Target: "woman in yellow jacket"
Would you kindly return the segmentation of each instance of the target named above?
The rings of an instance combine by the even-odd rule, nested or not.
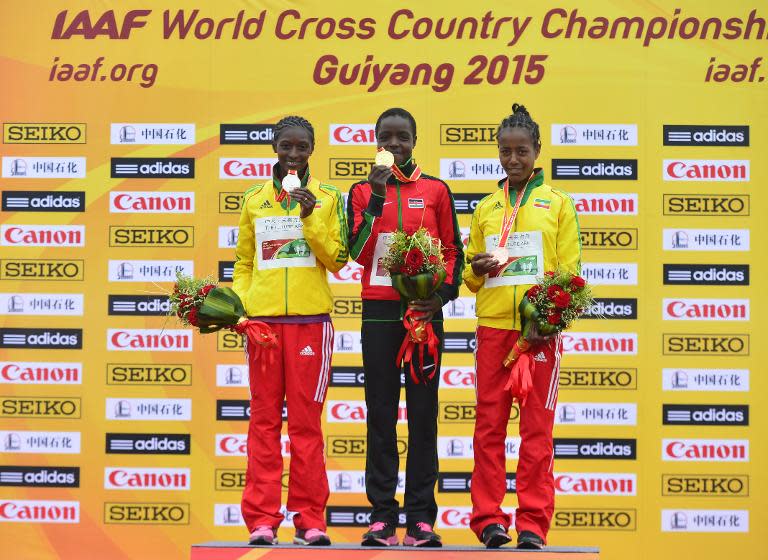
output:
[[[470,290],[477,293],[476,313],[478,317],[476,360],[477,409],[474,436],[474,467],[471,490],[473,506],[470,527],[487,547],[496,548],[512,540],[507,533],[512,518],[500,508],[506,490],[505,437],[512,404],[511,392],[503,390],[510,372],[503,365],[503,360],[520,335],[522,325],[518,307],[527,290],[546,272],[561,268],[577,274],[580,270],[581,248],[578,220],[573,202],[567,194],[544,183],[543,169],[533,167],[541,149],[539,128],[524,107],[515,104],[511,115],[500,123],[497,136],[500,163],[508,176],[476,207],[472,219],[464,281]],[[521,443],[516,478],[518,505],[515,520],[519,548],[539,548],[544,545],[554,508],[553,451],[552,431],[557,397],[561,344],[559,337],[541,337],[534,331],[528,338],[534,358],[533,387],[520,411],[520,429]]]
[[[250,533],[250,544],[277,544],[277,527],[283,519],[281,504],[283,461],[281,452],[282,401],[287,401],[290,448],[289,484],[287,510],[297,512],[293,520],[296,529],[295,544],[329,545],[324,514],[329,492],[325,464],[321,417],[329,378],[334,332],[330,318],[332,299],[326,271],[337,272],[347,261],[347,229],[341,192],[334,187],[322,183],[310,175],[308,161],[314,147],[314,129],[306,119],[289,115],[275,125],[273,147],[278,159],[271,179],[246,191],[243,200],[232,286],[243,302],[249,317],[266,322],[277,335],[278,348],[265,351],[247,343],[251,398],[246,481],[242,499],[243,516]]]

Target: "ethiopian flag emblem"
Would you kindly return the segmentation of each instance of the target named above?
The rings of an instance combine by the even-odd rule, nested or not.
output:
[[[536,198],[535,198],[533,202],[533,206],[537,208],[541,208],[549,211],[551,200],[548,199]]]

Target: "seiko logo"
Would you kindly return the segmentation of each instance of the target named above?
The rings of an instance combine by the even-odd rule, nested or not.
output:
[[[664,215],[708,216],[750,216],[750,195],[734,195],[679,194],[663,194],[663,209]]]
[[[552,159],[552,179],[584,180],[638,180],[638,167],[637,160],[631,159],[626,160],[622,159],[611,160],[607,159]]]
[[[30,211],[43,212],[81,212],[85,210],[85,191],[60,191],[53,193],[46,191],[2,191],[2,211],[14,212]]]
[[[2,177],[17,179],[41,179],[84,178],[86,174],[86,157],[25,157],[2,157]]]
[[[106,467],[104,474],[104,488],[118,490],[190,490],[190,468],[146,468],[124,467]]]
[[[0,501],[0,522],[45,523],[80,523],[80,503],[75,501],[16,500],[5,499]]]
[[[194,226],[164,227],[160,226],[152,227],[128,226],[110,226],[110,247],[194,247]]]
[[[11,362],[0,362],[0,383],[25,384],[80,384],[82,380],[82,363],[50,362]]]
[[[638,141],[637,124],[551,124],[551,135],[552,145],[563,146],[636,146]]]
[[[221,491],[236,490],[242,491],[245,487],[246,473],[245,469],[216,469],[215,474],[215,490]]]
[[[663,250],[688,251],[750,251],[750,229],[676,229],[664,228],[663,233]]]
[[[0,227],[0,246],[38,246],[61,247],[83,247],[85,243],[85,226],[23,225],[11,225],[5,224]]]
[[[220,124],[220,144],[246,144],[267,145],[272,144],[274,137],[274,124]]]
[[[610,368],[585,368],[581,369],[571,368],[561,368],[559,378],[559,387],[561,390],[578,389],[608,389],[612,390],[623,389],[628,389],[633,390],[637,388],[637,368],[616,369]]]
[[[190,455],[190,434],[143,434],[121,433],[106,433],[106,452],[113,454],[151,454]]]
[[[219,331],[217,334],[217,350],[225,352],[242,352],[244,349],[244,341],[243,336],[234,332],[225,332]]]
[[[719,533],[749,533],[749,510],[735,510],[731,509],[725,510],[663,509],[661,511],[662,531],[667,532]]]
[[[104,524],[147,524],[170,525],[188,525],[190,520],[190,506],[186,503],[114,503],[106,502],[104,506],[105,511]]]
[[[636,459],[636,439],[590,439],[554,438],[554,445],[555,458],[568,459],[617,459],[632,460]]]
[[[582,263],[582,275],[590,284],[597,285],[637,285],[637,263]]]
[[[580,230],[580,236],[583,249],[599,250],[603,249],[624,250],[636,250],[638,247],[638,230],[635,228],[586,228]]]
[[[749,265],[687,264],[663,264],[663,278],[664,284],[698,285],[749,285]]]
[[[232,214],[239,214],[241,211],[243,194],[240,192],[219,192],[219,213]]]
[[[715,497],[749,497],[749,475],[708,475],[686,474],[663,474],[662,479],[662,495],[669,496],[692,496]]]
[[[220,179],[266,179],[272,177],[273,166],[277,161],[273,158],[219,158],[219,167],[220,171],[219,176]]]
[[[438,421],[442,423],[474,423],[476,418],[476,406],[474,402],[466,402],[457,401],[453,402],[439,402]],[[513,406],[510,412],[509,422],[517,422],[519,419],[519,407]]]
[[[81,398],[51,397],[0,397],[0,416],[18,418],[46,418],[69,419],[79,419],[81,415]]]
[[[663,164],[663,180],[668,181],[750,181],[750,160],[686,160],[664,159]]]
[[[595,303],[581,317],[585,319],[593,318],[608,319],[637,319],[637,298],[595,298]]]
[[[80,450],[81,436],[80,432],[55,432],[47,431],[43,432],[33,431],[0,431],[0,451],[7,453],[46,453],[79,454]]]
[[[664,320],[697,320],[720,321],[748,321],[750,317],[750,307],[749,300],[737,299],[679,299],[665,298],[662,303],[663,315]]]
[[[634,193],[630,194],[594,193],[570,193],[577,211],[581,215],[637,215],[638,211],[638,195]]]
[[[720,426],[731,425],[745,426],[749,425],[749,405],[688,405],[664,404],[662,413],[664,425],[716,425]]]
[[[749,126],[701,125],[663,125],[663,145],[668,146],[750,146],[749,133]]]
[[[637,524],[637,513],[635,509],[566,509],[555,511],[552,522],[552,529],[575,530],[628,531],[635,531]]]
[[[329,143],[332,145],[376,145],[375,132],[375,128],[373,124],[331,124],[329,127]]]
[[[668,355],[674,354],[691,355],[734,356],[749,356],[749,335],[745,334],[724,335],[718,334],[678,333],[680,334],[663,334],[663,354]]]
[[[196,133],[194,124],[174,123],[111,123],[110,132],[111,144],[158,145],[178,145],[195,144],[195,137]]]
[[[635,474],[619,473],[555,473],[554,477],[555,493],[562,495],[598,495],[631,496],[637,495],[637,483]]]
[[[333,305],[332,316],[336,318],[343,318],[362,317],[362,300],[359,298],[338,296],[334,298]]]
[[[574,402],[568,403],[562,402],[557,404],[555,414],[555,422],[560,425],[637,425],[637,403],[592,403]]]
[[[192,332],[180,329],[108,329],[107,334],[107,350],[130,351],[192,351]]]
[[[0,486],[39,487],[64,487],[75,488],[79,487],[80,477],[80,471],[79,467],[66,467],[48,466],[44,467],[32,466],[0,466]]]
[[[21,279],[33,279],[37,281],[63,280],[68,281],[82,281],[84,277],[84,260],[19,259],[11,260],[0,260],[0,280]]]
[[[365,435],[361,436],[357,435],[336,435],[327,437],[326,450],[328,457],[352,457],[365,458],[367,451],[367,439]],[[408,448],[407,437],[398,437],[396,441],[396,448],[399,456],[404,457],[407,453]]]
[[[177,386],[187,386],[191,385],[192,366],[180,364],[107,364],[106,381],[108,385],[154,385]]]
[[[166,178],[191,179],[195,177],[195,160],[191,158],[111,158],[111,178],[135,178],[139,179]]]
[[[125,282],[175,282],[177,272],[187,275],[193,275],[193,261],[165,260],[110,260],[108,264],[110,281]]]
[[[87,124],[83,123],[4,123],[4,130],[3,143],[8,144],[85,144]]]
[[[750,371],[745,369],[695,369],[663,368],[663,390],[668,391],[719,391],[748,392],[750,388]]]
[[[47,329],[43,328],[35,329],[24,329],[0,328],[0,348],[52,349],[82,349],[82,329]]]
[[[440,145],[494,145],[496,142],[497,125],[491,124],[440,124]]]
[[[368,176],[374,163],[374,159],[362,158],[349,158],[345,159],[329,158],[329,179],[334,180],[363,180]]]
[[[585,333],[569,332],[563,334],[562,338],[564,351],[570,353],[593,354],[623,354],[632,355],[637,354],[637,333]]]
[[[124,295],[108,295],[108,315],[115,315],[152,316],[167,316],[170,309],[170,304],[168,296],[162,296],[140,295],[136,296]]]
[[[106,420],[163,420],[186,421],[191,420],[191,399],[131,398],[106,398]]]
[[[719,440],[697,439],[662,439],[662,460],[669,461],[724,461],[745,462],[749,461],[749,440]]]
[[[152,192],[130,191],[112,191],[110,195],[110,213],[144,213],[148,214],[185,213],[193,213],[195,209],[195,192]]]

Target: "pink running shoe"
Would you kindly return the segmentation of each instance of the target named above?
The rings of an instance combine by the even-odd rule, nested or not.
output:
[[[329,537],[323,530],[312,528],[305,530],[297,529],[293,542],[294,544],[312,546],[328,546],[332,543]]]
[[[259,526],[250,534],[249,543],[251,545],[274,545],[278,544],[277,533],[277,529],[269,526]]]
[[[394,525],[389,523],[381,522],[374,522],[369,527],[367,532],[362,536],[362,546],[374,546],[378,547],[395,546],[399,544]]]
[[[403,546],[425,547],[442,547],[441,537],[433,531],[433,528],[431,524],[424,522],[418,522],[412,527],[408,528],[403,542]]]

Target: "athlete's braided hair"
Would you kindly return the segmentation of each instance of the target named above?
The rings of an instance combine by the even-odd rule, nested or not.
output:
[[[503,129],[517,127],[526,129],[530,133],[535,148],[540,148],[541,144],[539,125],[534,121],[525,107],[514,102],[512,109],[512,114],[503,119],[497,130],[497,137]]]
[[[401,117],[409,121],[412,129],[413,137],[416,138],[417,127],[415,119],[411,113],[402,108],[391,108],[384,111],[378,118],[375,125],[375,133],[378,137],[378,134],[382,120],[389,117],[396,116]]]
[[[273,142],[277,142],[281,133],[289,128],[297,127],[305,129],[309,134],[312,146],[314,146],[314,142],[315,140],[313,127],[309,121],[300,116],[286,116],[278,121],[274,128]]]

